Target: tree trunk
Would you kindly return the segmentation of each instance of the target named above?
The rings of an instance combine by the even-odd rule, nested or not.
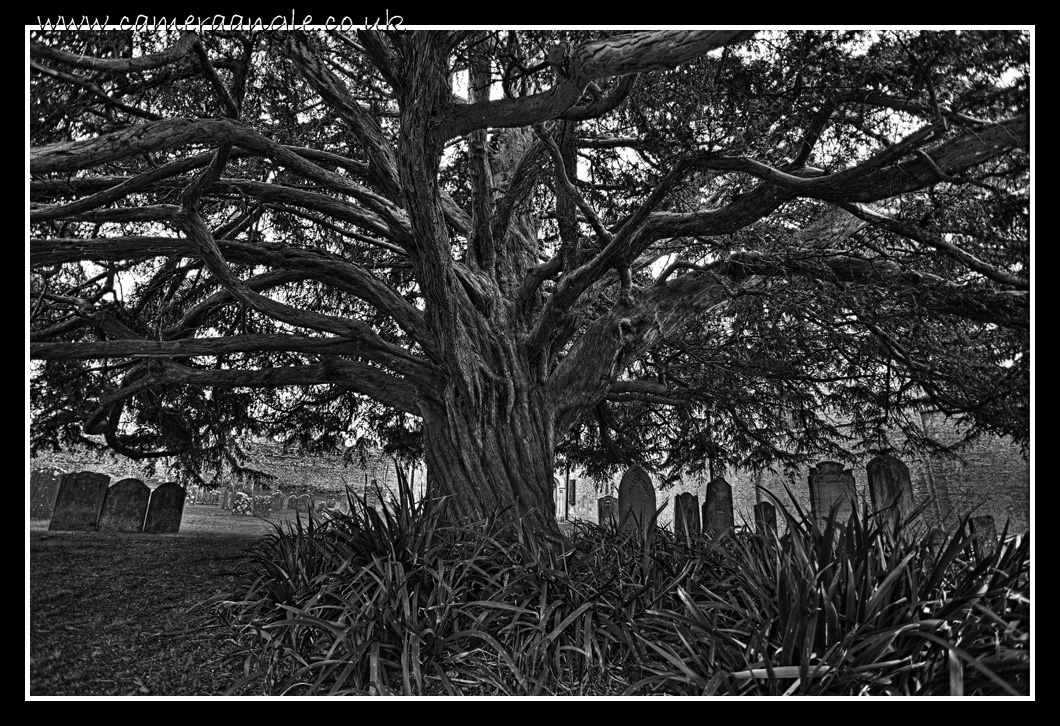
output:
[[[445,406],[432,406],[423,414],[428,496],[445,498],[447,517],[455,521],[477,521],[494,515],[506,522],[520,522],[553,535],[559,535],[553,500],[554,474],[554,416],[542,391],[521,382],[480,373],[473,380],[489,393],[476,403],[465,401],[456,395],[457,386],[447,387]],[[486,377],[494,378],[491,386]]]

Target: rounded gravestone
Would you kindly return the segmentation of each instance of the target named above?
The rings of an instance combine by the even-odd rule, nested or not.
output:
[[[734,529],[734,520],[732,488],[724,477],[718,477],[708,482],[705,500],[703,507],[703,522],[704,530],[708,537],[712,539],[722,536]]]
[[[909,467],[892,455],[884,454],[875,457],[869,461],[866,468],[871,500],[876,513],[888,519],[900,514],[904,521],[913,507],[913,497]]]
[[[836,462],[824,461],[809,471],[809,484],[812,514],[819,523],[823,524],[834,510],[835,521],[840,524],[846,524],[853,510],[856,499],[856,492],[854,478],[852,472]]]
[[[174,533],[179,532],[186,492],[182,486],[175,482],[168,482],[160,485],[152,491],[143,530],[146,533]]]
[[[30,482],[30,519],[46,519],[52,516],[53,511],[62,477],[64,473],[60,468],[50,467],[37,468],[31,469]]]
[[[757,532],[764,535],[767,531],[771,531],[775,534],[777,530],[777,521],[776,508],[772,503],[763,501],[755,504],[753,510],[756,529]]]
[[[614,528],[617,522],[617,504],[614,496],[608,495],[598,499],[598,522],[600,526]]]
[[[67,474],[62,477],[49,527],[50,531],[91,531],[96,530],[110,477],[104,474],[84,471]]]
[[[686,492],[677,495],[674,500],[674,531],[679,539],[690,539],[699,535],[701,528],[701,519],[698,498],[695,494]]]
[[[150,488],[139,479],[128,478],[123,479],[108,487],[100,516],[98,529],[102,531],[142,532],[151,494]]]
[[[635,528],[646,529],[654,523],[656,512],[656,496],[650,475],[641,466],[634,466],[625,473],[620,482],[618,492],[618,498],[619,526],[625,528]]]

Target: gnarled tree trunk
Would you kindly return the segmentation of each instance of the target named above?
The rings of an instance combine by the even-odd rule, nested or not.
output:
[[[445,408],[432,406],[424,414],[425,455],[430,496],[446,498],[446,511],[452,519],[474,521],[493,515],[505,521],[518,520],[553,533],[558,533],[552,497],[554,448],[552,414],[540,389],[527,386],[524,381],[486,381],[489,373],[480,373],[478,381],[489,391],[485,402],[474,405],[455,394],[448,397]]]

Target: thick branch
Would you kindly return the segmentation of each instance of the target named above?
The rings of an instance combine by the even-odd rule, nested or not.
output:
[[[298,276],[284,280],[313,278],[365,301],[381,312],[392,317],[400,327],[427,350],[433,349],[433,335],[429,333],[422,312],[406,301],[395,290],[363,268],[341,257],[323,251],[291,247],[274,243],[253,243],[236,240],[213,240],[222,258],[241,264],[268,265]],[[151,259],[162,256],[204,258],[202,251],[188,239],[173,237],[134,237],[82,239],[31,239],[30,264],[35,267],[81,261],[133,261]]]
[[[200,119],[174,118],[139,125],[94,138],[30,149],[31,173],[70,172],[132,157],[143,153],[156,152],[191,144],[204,144],[212,146],[237,145],[253,150],[285,166],[295,172],[340,193],[347,194],[362,202],[373,212],[383,218],[395,238],[406,239],[408,234],[408,221],[404,212],[388,200],[343,176],[322,168],[283,146],[230,119]]]
[[[234,336],[158,341],[142,339],[110,339],[103,341],[51,342],[30,343],[30,358],[43,360],[56,359],[141,358],[173,358],[211,356],[238,353],[288,351],[317,354],[357,354],[357,345],[343,338],[333,337],[324,338],[299,335],[267,334],[248,334]]]
[[[508,99],[451,107],[442,129],[443,138],[451,138],[467,134],[478,128],[526,126],[559,117],[576,104],[591,81],[612,76],[622,76],[644,71],[669,69],[718,48],[743,41],[753,36],[753,31],[702,31],[668,30],[636,33],[585,44],[571,51],[557,66],[557,83],[548,91],[518,99]]]
[[[186,32],[173,46],[159,53],[124,59],[102,59],[71,53],[40,44],[31,44],[30,49],[31,57],[38,57],[84,69],[114,73],[139,72],[155,69],[172,63],[185,57],[199,39],[194,32]]]

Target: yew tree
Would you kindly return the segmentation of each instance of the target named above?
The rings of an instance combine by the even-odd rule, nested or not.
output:
[[[30,45],[29,322],[33,449],[96,441],[134,459],[177,461],[193,476],[241,460],[241,440],[270,433],[309,450],[331,449],[353,433],[424,459],[431,493],[447,496],[453,516],[474,519],[497,511],[554,529],[552,489],[557,457],[598,471],[640,459],[674,472],[708,462],[757,467],[830,451],[838,456],[915,440],[914,414],[926,406],[965,420],[969,433],[988,431],[1028,442],[1030,394],[1029,34],[1012,31],[377,31],[33,32]]]

